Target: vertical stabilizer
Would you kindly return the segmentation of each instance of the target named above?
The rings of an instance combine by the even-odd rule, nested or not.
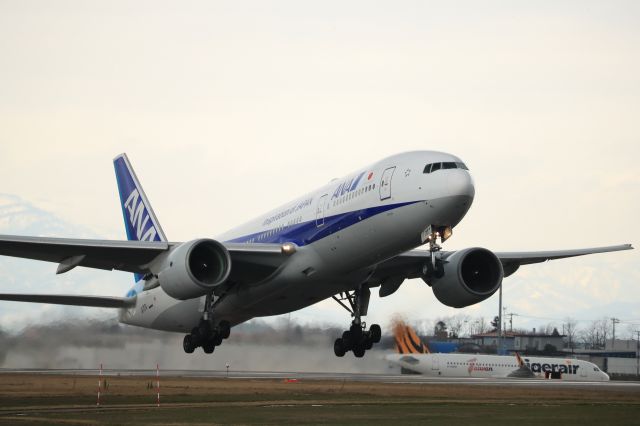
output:
[[[167,241],[166,237],[131,165],[127,156],[123,153],[114,158],[114,166],[126,232],[128,240],[139,241]],[[142,277],[136,274],[136,281],[140,280]]]
[[[394,334],[397,352],[401,354],[426,354],[430,353],[429,349],[422,341],[412,328],[401,321],[399,321],[394,324]]]

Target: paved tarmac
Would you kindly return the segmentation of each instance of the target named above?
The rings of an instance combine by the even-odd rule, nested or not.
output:
[[[342,381],[389,383],[441,385],[501,386],[515,387],[522,386],[537,386],[606,389],[627,389],[640,390],[640,382],[630,381],[588,382],[534,379],[494,378],[449,378],[418,375],[374,374],[307,372],[279,372],[239,371],[199,370],[160,370],[160,375],[166,377],[249,379],[275,379],[280,380],[293,379],[302,381],[309,380]],[[0,374],[37,374],[60,375],[85,375],[94,376],[100,373],[95,369],[0,369]],[[101,373],[106,376],[155,376],[157,370],[123,370],[105,369]]]

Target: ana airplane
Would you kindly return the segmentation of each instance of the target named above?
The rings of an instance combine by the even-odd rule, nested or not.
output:
[[[65,273],[78,266],[133,272],[137,282],[125,297],[56,295],[0,294],[0,300],[120,308],[120,322],[143,327],[187,333],[182,343],[188,354],[200,346],[209,354],[229,335],[231,327],[255,317],[283,314],[303,308],[332,297],[352,314],[351,326],[334,344],[335,355],[342,356],[350,350],[359,358],[381,338],[381,327],[373,323],[368,330],[361,318],[367,314],[371,288],[378,287],[381,298],[394,293],[406,278],[422,278],[432,289],[437,299],[446,305],[459,308],[487,300],[499,287],[503,278],[512,274],[522,265],[573,256],[631,249],[630,245],[559,251],[495,253],[485,248],[473,247],[453,252],[443,251],[437,241],[444,242],[469,210],[475,194],[473,181],[468,169],[458,157],[441,152],[419,151],[391,156],[327,184],[214,239],[200,238],[185,242],[168,241],[125,154],[115,157],[114,164],[128,241],[85,240],[18,236],[0,236],[0,255],[20,257],[59,263],[56,273]],[[426,243],[430,250],[411,250]]]
[[[569,358],[560,358],[529,356],[522,357],[516,353],[515,356],[473,354],[451,353],[430,353],[428,349],[412,328],[400,323],[396,323],[394,332],[397,354],[388,355],[384,358],[393,364],[400,366],[403,372],[445,377],[507,378],[550,378],[571,381],[609,381],[609,376],[594,364],[587,361]]]

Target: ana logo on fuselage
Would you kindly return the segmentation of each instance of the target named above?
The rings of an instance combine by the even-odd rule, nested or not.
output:
[[[137,189],[134,189],[125,202],[124,207],[129,211],[129,220],[132,230],[135,231],[137,240],[142,241],[154,241],[158,233],[152,223],[147,229],[150,217],[146,210],[143,202]]]
[[[331,199],[334,199],[354,190],[355,190],[358,184],[366,172],[363,172],[358,175],[350,179],[343,182],[337,187],[332,196]]]

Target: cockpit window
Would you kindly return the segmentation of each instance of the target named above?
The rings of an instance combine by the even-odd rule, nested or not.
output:
[[[424,169],[423,173],[432,173],[438,170],[443,169],[454,169],[458,168],[459,169],[468,170],[467,166],[461,162],[444,162],[440,163],[431,163],[426,165]]]

